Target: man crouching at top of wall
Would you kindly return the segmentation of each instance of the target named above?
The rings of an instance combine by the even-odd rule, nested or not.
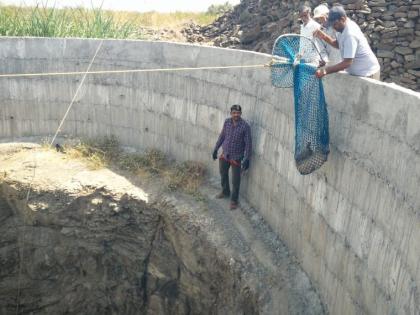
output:
[[[319,38],[334,47],[339,49],[343,60],[339,63],[316,71],[315,75],[320,78],[328,74],[344,70],[352,75],[366,77],[379,80],[380,76],[380,66],[378,61],[371,49],[366,38],[357,24],[349,18],[348,18],[344,9],[342,6],[333,6],[329,12],[328,19],[328,26],[334,28],[337,32],[337,40],[331,37],[321,30],[314,31],[314,36]]]
[[[245,171],[249,168],[252,147],[251,132],[249,124],[241,118],[242,111],[240,105],[233,105],[231,108],[231,117],[225,120],[223,127],[214,149],[212,156],[215,161],[217,158],[218,150],[222,145],[222,153],[219,158],[219,168],[221,179],[222,192],[215,197],[217,198],[231,198],[230,210],[237,209],[241,176],[241,169]],[[229,168],[232,167],[232,184],[233,188],[231,194],[229,178]]]

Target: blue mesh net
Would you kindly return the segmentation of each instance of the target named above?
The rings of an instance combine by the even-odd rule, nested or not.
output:
[[[298,171],[303,175],[311,173],[319,168],[327,159],[329,152],[329,137],[327,105],[325,101],[323,86],[321,80],[315,77],[314,73],[320,60],[319,53],[312,41],[308,38],[297,35],[282,35],[277,40],[273,49],[273,54],[274,62],[271,68],[272,84],[277,87],[287,88],[288,87],[294,87],[295,123],[295,153],[294,155]]]

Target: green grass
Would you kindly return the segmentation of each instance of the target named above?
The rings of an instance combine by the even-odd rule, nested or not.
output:
[[[64,9],[48,8],[42,4],[34,7],[0,6],[0,36],[70,37],[95,38],[126,38],[137,39],[146,38],[142,31],[142,27],[155,28],[163,28],[180,29],[186,22],[193,22],[197,24],[204,25],[209,24],[217,18],[217,15],[205,13],[189,13],[185,12],[165,13],[159,13],[155,12],[143,13],[112,11],[106,11],[99,8],[92,9],[76,8],[68,8]]]

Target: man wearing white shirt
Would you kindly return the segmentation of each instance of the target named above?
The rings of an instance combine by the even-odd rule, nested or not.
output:
[[[313,33],[321,28],[320,24],[311,18],[311,8],[307,6],[302,6],[299,11],[299,18],[301,19],[302,23],[300,31],[300,34],[311,39],[312,41],[313,37]]]
[[[300,35],[304,36],[308,38],[313,41],[318,50],[320,45],[318,38],[314,38],[314,32],[321,29],[321,25],[311,18],[311,8],[305,5],[302,5],[299,10],[299,17],[302,23],[300,30]],[[304,55],[304,50],[310,48],[304,46],[308,45],[306,40],[300,40],[299,54]],[[320,63],[321,58],[317,58],[319,59],[313,60],[316,66],[322,66],[326,63]]]
[[[329,11],[328,21],[328,25],[331,26],[338,32],[336,40],[321,30],[316,31],[314,35],[334,47],[339,49],[343,60],[339,63],[316,71],[315,75],[320,78],[328,74],[344,70],[352,75],[372,78],[379,80],[380,74],[380,66],[378,61],[371,49],[364,35],[357,24],[348,18],[342,6],[335,6]]]

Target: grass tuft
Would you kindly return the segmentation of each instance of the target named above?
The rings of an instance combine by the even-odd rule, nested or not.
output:
[[[148,150],[144,154],[124,153],[117,140],[114,136],[93,140],[84,140],[72,145],[65,145],[64,151],[70,158],[77,159],[81,159],[87,162],[89,167],[93,169],[97,169],[113,166],[136,175],[147,176],[158,176],[162,178],[168,190],[173,191],[182,191],[191,195],[200,201],[205,198],[200,194],[199,189],[206,175],[205,166],[199,162],[188,161],[181,163],[176,163],[168,158],[165,154],[158,150],[154,149]]]

